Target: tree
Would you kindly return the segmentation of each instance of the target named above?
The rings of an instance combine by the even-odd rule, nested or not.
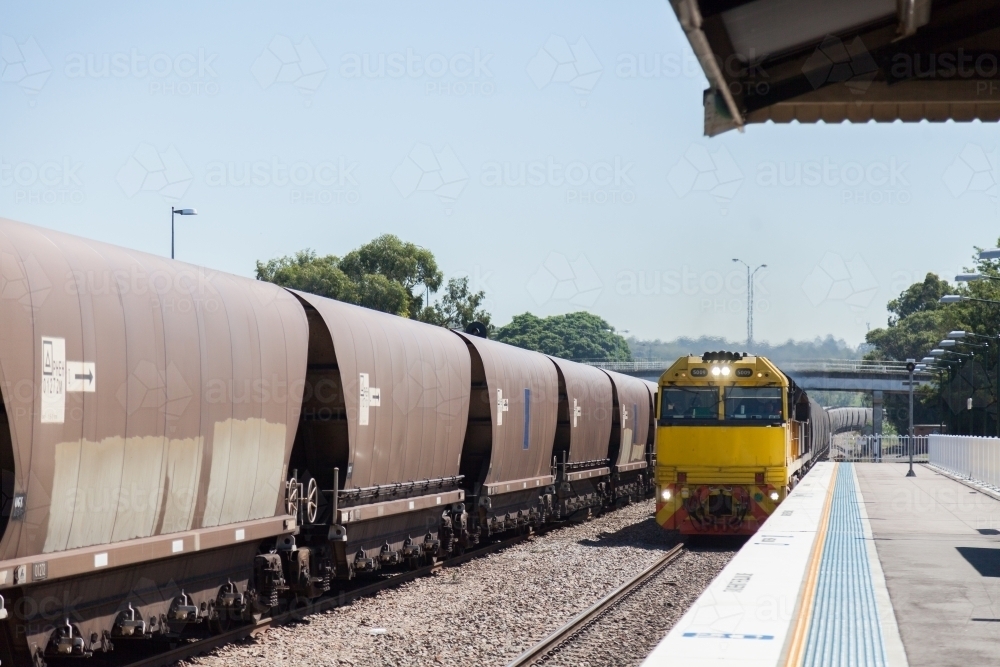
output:
[[[515,316],[510,323],[496,330],[495,339],[518,347],[573,360],[595,359],[628,361],[632,359],[628,344],[624,337],[616,333],[614,328],[598,316],[583,311],[569,314],[540,318],[530,313]]]
[[[258,280],[270,282],[293,289],[356,304],[358,298],[355,285],[339,267],[339,259],[333,255],[319,256],[311,248],[297,252],[293,255],[270,260],[266,263],[256,261],[256,276]]]
[[[962,330],[995,338],[1000,332],[1000,308],[996,304],[970,300],[951,304],[939,304],[939,298],[946,294],[956,294],[989,301],[1000,301],[1000,260],[980,260],[976,255],[973,266],[964,270],[994,278],[957,286],[950,285],[933,274],[928,274],[923,281],[910,286],[887,305],[890,315],[887,327],[870,331],[865,338],[874,348],[867,358],[894,360],[921,359],[953,330]],[[915,394],[914,422],[947,420],[951,433],[996,433],[997,404],[996,372],[1000,347],[993,339],[986,348],[958,347],[965,355],[975,351],[975,357],[950,355],[950,371],[929,386],[921,386]],[[904,406],[905,394],[887,396],[886,402],[890,418],[900,432],[905,432],[908,416]],[[971,416],[964,406],[971,396],[974,408]]]
[[[870,330],[866,335],[866,342],[874,347],[865,357],[870,359],[903,360],[910,358],[921,358],[949,331],[955,320],[955,311],[938,303],[941,296],[957,292],[948,283],[932,273],[928,273],[922,282],[915,283],[903,291],[898,298],[889,301],[886,309],[890,312],[887,327]]]
[[[392,235],[383,235],[340,258],[333,255],[320,256],[309,248],[293,255],[256,263],[256,279],[405,317],[416,317],[422,309],[424,291],[436,292],[442,283],[443,277],[431,252],[414,244],[405,242]]]
[[[423,307],[423,294],[427,291],[435,294],[443,282],[443,276],[432,253],[428,250],[411,243],[404,242],[394,235],[383,235],[345,255],[339,264],[340,269],[353,280],[363,284],[368,276],[382,276],[388,280],[401,286],[406,290],[408,297],[408,316],[415,317]]]
[[[470,292],[467,277],[449,279],[444,294],[440,300],[432,306],[424,308],[418,315],[418,319],[425,322],[455,329],[465,329],[469,323],[476,321],[483,323],[488,330],[492,330],[491,315],[481,307],[485,299],[485,292],[481,291],[474,293]]]

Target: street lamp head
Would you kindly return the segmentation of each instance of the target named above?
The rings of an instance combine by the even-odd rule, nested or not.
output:
[[[944,295],[939,299],[939,303],[946,304],[962,302],[965,298],[961,295]]]
[[[957,331],[952,331],[948,333],[948,337],[952,339],[961,339],[967,337],[967,331],[955,330]]]
[[[766,264],[761,264],[759,268],[767,268],[768,265]]]
[[[939,342],[939,346],[943,348],[948,347],[953,347],[957,344],[955,340],[946,339]]]
[[[944,355],[946,350],[942,349],[932,349],[929,353],[930,356],[935,357],[940,357]]]
[[[922,358],[922,362],[926,364],[928,364],[936,362],[938,360],[934,357],[929,356]]]
[[[734,258],[733,257],[732,262],[738,262],[741,261],[737,258]]]
[[[176,209],[174,212],[181,215],[190,216],[198,215],[197,210],[192,208],[187,208],[183,209]]]
[[[979,259],[996,259],[1000,258],[1000,248],[984,250],[979,253]]]
[[[982,280],[984,279],[984,276],[980,274],[960,274],[955,277],[955,282],[972,282]]]

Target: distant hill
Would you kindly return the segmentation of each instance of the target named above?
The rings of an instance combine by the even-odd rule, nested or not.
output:
[[[735,342],[715,337],[681,338],[672,341],[642,340],[630,336],[627,340],[633,358],[667,360],[690,354],[700,354],[704,352],[721,350],[745,352],[766,357],[779,364],[788,362],[815,359],[859,359],[870,348],[865,344],[853,348],[843,340],[828,336],[824,339],[818,337],[812,341],[789,341],[778,344],[755,341],[752,349],[746,349],[745,341]]]

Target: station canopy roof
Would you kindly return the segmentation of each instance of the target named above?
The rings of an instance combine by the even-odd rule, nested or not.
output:
[[[1000,121],[1000,1],[976,0],[671,0],[672,6],[711,85],[704,95],[705,133],[710,136],[751,123],[890,121]]]

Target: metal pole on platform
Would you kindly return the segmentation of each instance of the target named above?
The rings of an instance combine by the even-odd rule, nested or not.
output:
[[[997,406],[996,417],[996,423],[997,437],[1000,438],[1000,334],[996,337],[998,342],[997,349],[996,378],[996,384],[995,405]]]
[[[908,391],[909,402],[908,417],[908,439],[909,461],[909,469],[906,475],[908,477],[915,477],[915,473],[913,469],[913,456],[914,440],[913,417],[913,377],[915,366],[915,359],[907,359],[906,367],[908,371],[909,378]]]
[[[970,383],[971,387],[970,397],[968,405],[970,416],[970,436],[975,436],[974,417],[974,411],[975,377],[975,353],[974,351],[970,353],[971,359],[971,379]]]

